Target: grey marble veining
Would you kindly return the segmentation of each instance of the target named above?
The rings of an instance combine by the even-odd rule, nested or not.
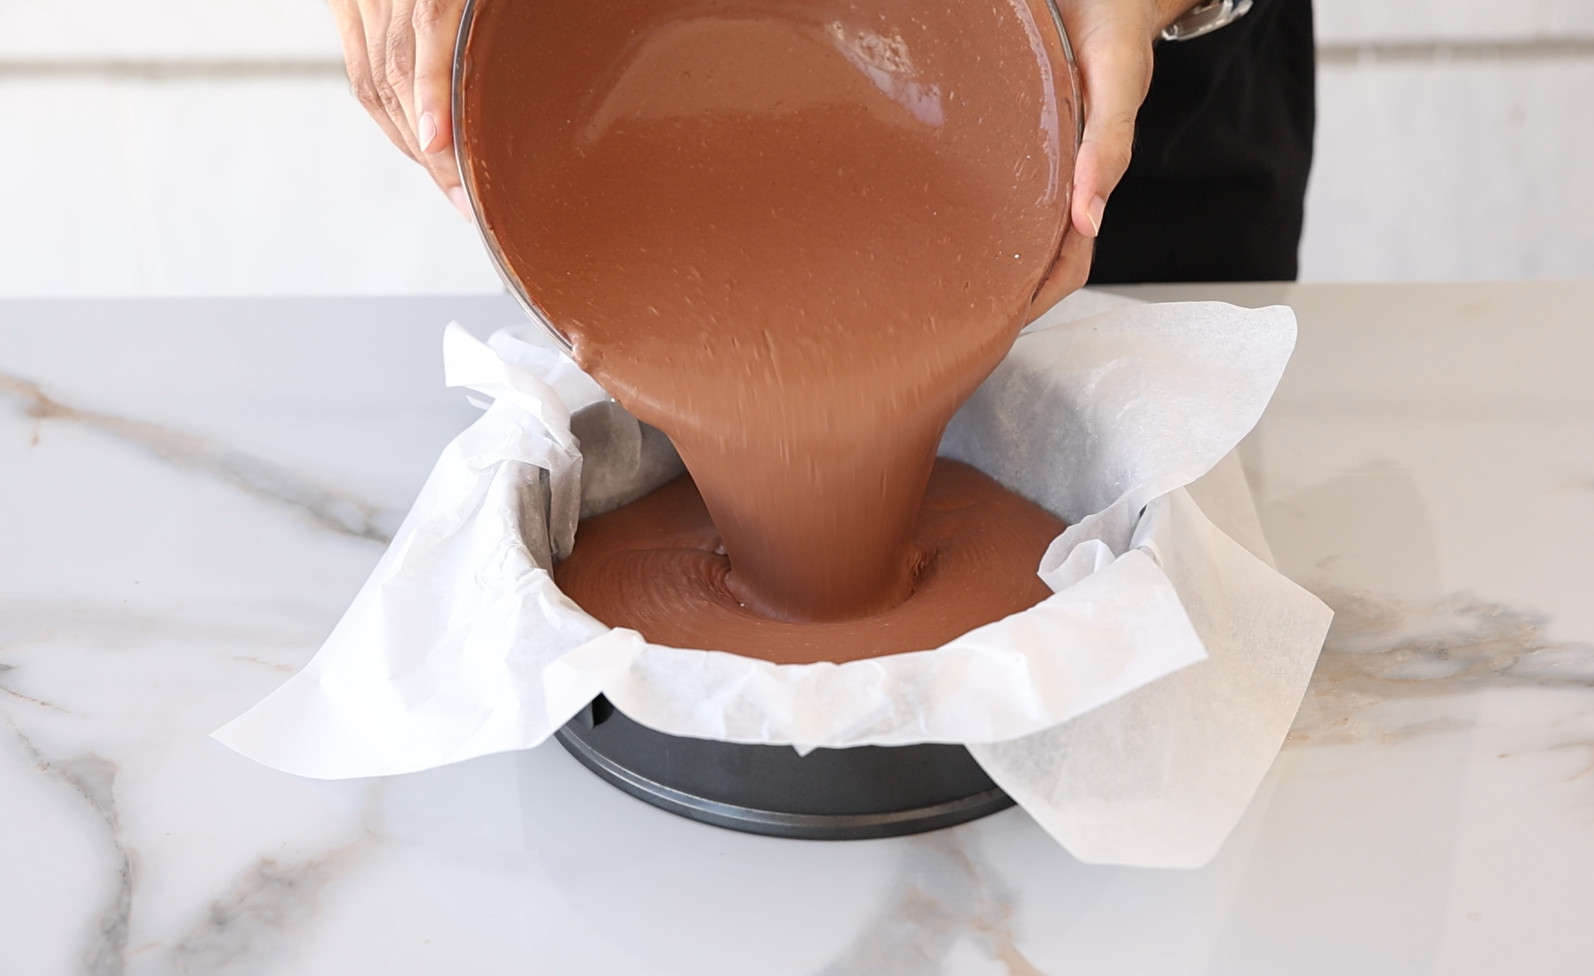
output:
[[[267,856],[260,858],[206,905],[200,917],[171,944],[165,953],[174,974],[229,974],[267,971],[282,962],[284,950],[316,920],[324,892],[357,868],[382,845],[378,833],[369,826],[351,841],[296,861]]]
[[[1543,633],[1546,615],[1513,609],[1475,597],[1457,595],[1426,606],[1411,606],[1365,593],[1337,591],[1318,594],[1335,609],[1335,620],[1289,740],[1295,744],[1366,736],[1372,731],[1358,719],[1363,711],[1415,697],[1457,696],[1504,689],[1566,690],[1587,693],[1589,709],[1594,712],[1594,642],[1548,640]],[[1383,731],[1379,735],[1420,734],[1424,726],[1415,726],[1398,733]]]
[[[1136,871],[1074,862],[1016,809],[951,831],[896,840],[825,846],[734,834],[667,816],[608,787],[552,746],[385,781],[311,782],[252,766],[206,737],[307,661],[368,572],[398,515],[461,413],[433,387],[440,325],[395,333],[377,361],[368,352],[395,305],[283,305],[274,341],[316,349],[316,357],[261,356],[260,306],[125,306],[139,339],[116,345],[115,306],[98,307],[100,358],[84,359],[80,335],[51,330],[46,304],[0,328],[0,716],[0,971],[4,976],[396,973],[845,976],[1061,976],[1069,974],[1578,974],[1594,966],[1587,910],[1594,898],[1594,616],[1585,595],[1594,567],[1594,396],[1584,383],[1594,285],[1463,288],[1225,287],[1218,292],[1243,302],[1290,301],[1302,315],[1301,347],[1275,403],[1242,453],[1279,565],[1335,607],[1337,620],[1289,741],[1242,824],[1213,864],[1191,872]],[[218,371],[227,344],[192,340],[252,314],[249,363]],[[307,392],[336,388],[310,418],[295,410]]]
[[[137,876],[137,858],[124,839],[115,794],[116,764],[102,756],[91,753],[62,758],[46,757],[9,716],[5,716],[7,724],[38,772],[61,781],[85,803],[104,827],[103,843],[109,848],[113,881],[109,903],[96,916],[90,938],[82,953],[84,971],[92,976],[119,976],[126,971],[126,951]]]
[[[10,398],[35,425],[31,443],[37,447],[46,422],[76,424],[110,436],[145,451],[167,464],[218,480],[255,495],[298,509],[319,525],[350,536],[388,543],[403,513],[381,509],[336,488],[326,487],[287,467],[200,436],[129,417],[70,406],[47,394],[39,384],[0,372],[0,393]]]
[[[816,976],[908,976],[944,972],[961,942],[966,941],[978,947],[985,957],[999,962],[1011,976],[1034,976],[1039,973],[1016,943],[1013,903],[1018,894],[996,879],[963,842],[959,831],[943,831],[906,841],[911,853],[892,882],[892,898],[867,922],[855,942]]]

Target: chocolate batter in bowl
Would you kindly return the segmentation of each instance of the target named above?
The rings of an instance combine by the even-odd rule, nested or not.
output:
[[[671,437],[691,476],[582,526],[573,553],[554,570],[561,589],[596,618],[665,643],[809,664],[931,648],[1046,597],[1034,568],[1061,522],[972,469],[934,458],[945,423],[1008,351],[1062,250],[1079,125],[1071,55],[1051,0],[609,0],[476,0],[467,8],[456,67],[456,147],[479,226],[504,277],[529,310],[626,409]]]

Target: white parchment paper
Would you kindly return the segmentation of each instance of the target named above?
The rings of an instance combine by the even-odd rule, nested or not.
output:
[[[444,334],[447,381],[491,400],[482,417],[447,447],[388,551],[314,660],[277,691],[214,735],[228,746],[267,765],[304,776],[338,778],[403,773],[540,743],[600,692],[635,720],[671,734],[806,748],[946,742],[968,744],[990,775],[1063,844],[1085,860],[1168,866],[1204,863],[1232,828],[1286,733],[1328,626],[1328,608],[1273,570],[1238,466],[1220,463],[1261,416],[1294,346],[1294,316],[1284,307],[1249,311],[1219,304],[1143,305],[1082,293],[1033,324],[949,427],[941,453],[970,462],[1070,522],[1037,569],[1055,593],[1040,604],[933,649],[844,664],[779,665],[725,653],[660,646],[587,616],[554,586],[549,569],[570,549],[579,516],[621,505],[681,473],[668,440],[633,420],[532,328],[502,331],[484,345],[455,325]]]

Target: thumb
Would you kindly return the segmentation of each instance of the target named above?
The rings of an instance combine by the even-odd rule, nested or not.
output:
[[[453,150],[452,79],[454,52],[464,5],[463,0],[417,0],[411,19],[415,40],[415,65],[414,104],[418,140],[423,162],[435,180],[462,213],[470,217]]]
[[[1107,200],[1125,173],[1131,157],[1136,116],[1149,88],[1152,71],[1153,25],[1138,5],[1074,4],[1075,24],[1069,25],[1071,34],[1078,38],[1077,57],[1085,99],[1085,129],[1076,161],[1071,216],[1075,231],[1094,239],[1099,232]]]

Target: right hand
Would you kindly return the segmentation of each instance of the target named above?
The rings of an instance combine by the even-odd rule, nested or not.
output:
[[[1126,172],[1131,158],[1137,113],[1148,92],[1152,76],[1154,44],[1163,29],[1196,4],[1194,0],[1056,0],[1076,56],[1084,95],[1084,134],[1076,160],[1069,225],[1060,257],[1032,303],[1032,318],[1087,282],[1095,238],[1100,232],[1108,198]]]
[[[398,148],[425,167],[462,215],[470,220],[471,214],[452,149],[451,81],[455,45],[466,0],[329,0],[339,28],[348,76],[355,96]]]

